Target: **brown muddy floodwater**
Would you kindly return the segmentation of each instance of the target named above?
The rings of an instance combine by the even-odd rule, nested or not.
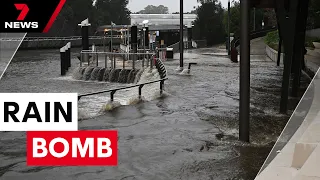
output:
[[[79,103],[79,113],[81,117],[79,124],[80,129],[106,129],[119,130],[119,163],[117,167],[26,167],[26,138],[24,132],[0,132],[0,180],[20,179],[25,180],[83,180],[112,180],[142,180],[159,179],[168,180],[179,179],[204,180],[208,179],[217,180],[254,179],[277,138],[290,116],[278,114],[279,109],[282,69],[264,56],[251,56],[251,145],[238,142],[239,64],[231,63],[229,59],[223,56],[204,55],[204,53],[211,53],[218,50],[213,48],[186,51],[185,55],[186,61],[199,63],[192,67],[191,75],[177,75],[174,70],[179,66],[178,58],[174,60],[165,62],[169,79],[165,84],[165,95],[158,97],[158,84],[144,87],[143,92],[146,102],[135,104],[131,103],[137,96],[137,89],[115,93],[116,100],[126,105],[109,112],[100,112],[101,107],[108,101],[108,94],[98,95],[81,99]],[[19,51],[0,83],[0,92],[72,92],[83,93],[123,86],[117,83],[76,81],[72,79],[72,72],[65,77],[59,77],[59,52],[54,50],[44,50],[40,51]],[[292,111],[300,99],[290,99],[290,108]],[[302,91],[308,86],[308,80],[303,78]],[[152,79],[159,78],[155,73],[146,78]],[[78,61],[73,59],[73,68],[78,67]]]

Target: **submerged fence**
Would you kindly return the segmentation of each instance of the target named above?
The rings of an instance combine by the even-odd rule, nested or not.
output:
[[[121,62],[122,60],[122,68],[125,69],[126,67],[126,62],[128,62],[124,56],[131,56],[133,57],[132,61],[132,65],[131,68],[134,69],[136,68],[136,63],[138,60],[138,56],[143,56],[142,63],[142,68],[147,67],[153,67],[155,58],[156,58],[156,54],[154,53],[131,53],[111,52],[96,51],[88,50],[82,50],[80,54],[80,67],[84,66],[83,65],[83,62],[87,62],[88,67],[91,64],[96,62],[95,66],[99,66],[99,55],[103,57],[104,57],[104,67],[108,69],[108,60],[111,60],[110,64],[112,69],[116,69],[117,67],[117,57],[119,60],[119,57]],[[91,58],[92,56],[92,60],[91,62]]]
[[[148,82],[134,85],[130,86],[124,87],[108,90],[101,91],[85,94],[77,96],[79,101],[82,97],[85,97],[100,94],[106,93],[110,93],[110,101],[113,102],[114,100],[114,94],[118,91],[122,90],[129,89],[136,87],[139,87],[138,95],[140,100],[142,96],[142,87],[143,89],[144,85],[151,84],[155,83],[160,82],[160,95],[162,95],[164,86],[164,81],[168,80],[168,78],[164,78],[162,79]]]

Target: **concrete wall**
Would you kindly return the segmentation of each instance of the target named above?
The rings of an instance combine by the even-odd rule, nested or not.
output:
[[[277,62],[278,54],[279,53],[267,45],[266,46],[266,53],[267,55],[272,61]],[[280,65],[283,66],[283,61],[284,55],[282,52],[281,57]]]

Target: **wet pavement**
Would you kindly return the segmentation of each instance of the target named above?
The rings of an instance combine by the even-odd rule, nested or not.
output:
[[[199,63],[192,67],[191,75],[179,75],[174,71],[179,65],[178,57],[171,61],[165,61],[169,80],[165,82],[165,94],[159,98],[158,84],[144,88],[143,93],[147,101],[142,103],[134,104],[132,99],[137,98],[137,89],[116,93],[116,100],[126,105],[109,112],[101,111],[101,107],[109,100],[108,95],[101,95],[85,98],[79,102],[79,113],[81,118],[79,124],[79,129],[115,129],[119,131],[119,163],[117,167],[27,167],[25,160],[25,133],[13,132],[0,132],[0,179],[8,180],[15,179],[34,180],[79,179],[117,179],[122,180],[147,179],[202,179],[226,180],[241,179],[247,180],[254,179],[277,138],[280,134],[290,116],[278,114],[279,109],[282,69],[263,55],[255,55],[251,57],[251,144],[240,143],[237,139],[238,130],[239,78],[239,64],[232,63],[228,58],[221,56],[209,55],[220,51],[214,48],[209,48],[189,51],[185,53],[185,65],[189,62]],[[83,93],[123,86],[122,84],[110,83],[76,81],[72,79],[72,72],[66,77],[59,77],[59,51],[49,50],[43,51],[19,51],[0,83],[0,92],[74,92]],[[299,99],[289,98],[291,111],[295,108]],[[302,93],[309,83],[307,78],[302,78]],[[150,79],[159,77],[154,74],[147,75]],[[73,60],[73,68],[78,66],[77,60]]]

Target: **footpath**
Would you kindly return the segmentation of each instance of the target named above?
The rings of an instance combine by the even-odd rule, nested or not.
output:
[[[273,159],[268,159],[269,162],[266,166],[256,178],[255,180],[267,180],[271,179],[276,180],[320,180],[320,103],[320,73],[316,74],[320,66],[320,49],[316,49],[312,50],[309,50],[305,57],[306,67],[311,73],[315,74],[313,84],[307,92],[303,101],[309,101],[312,106],[308,109],[302,109],[304,108],[302,104],[298,106],[296,111],[290,120],[294,121],[299,116],[298,112],[303,110],[307,114],[301,125],[296,129],[298,129],[290,139],[288,142],[284,142],[286,131],[294,126],[294,122],[289,121],[287,127],[284,131],[277,144],[285,143],[287,144],[282,148],[277,149],[277,145],[276,145],[271,154],[275,154]],[[266,52],[268,57],[276,62],[277,52],[266,46]],[[311,99],[308,99],[310,95]]]

